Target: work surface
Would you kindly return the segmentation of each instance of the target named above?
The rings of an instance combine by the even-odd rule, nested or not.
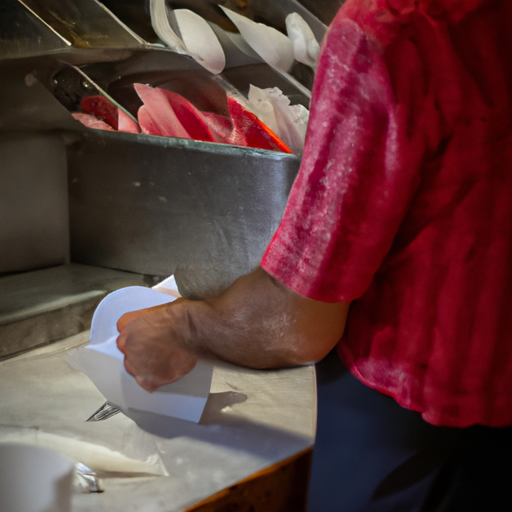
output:
[[[74,494],[72,512],[134,511],[157,512],[180,511],[227,487],[312,446],[315,432],[316,410],[315,374],[313,366],[274,371],[257,371],[221,364],[215,367],[211,390],[201,421],[197,424],[147,413],[135,415],[130,418],[120,413],[104,421],[92,422],[84,421],[106,401],[87,376],[73,369],[66,361],[66,351],[87,341],[89,333],[84,333],[0,363],[0,441],[22,441],[46,446],[85,464],[97,472],[102,480],[106,492],[99,494]]]

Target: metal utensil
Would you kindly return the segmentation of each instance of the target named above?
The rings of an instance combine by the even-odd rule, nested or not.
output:
[[[102,421],[107,419],[122,411],[117,406],[107,401],[96,411],[86,420],[87,422],[92,421]]]
[[[76,467],[75,478],[75,489],[83,493],[92,493],[94,492],[99,493],[104,491],[100,481],[95,472],[88,467],[82,463],[78,462],[75,467]]]

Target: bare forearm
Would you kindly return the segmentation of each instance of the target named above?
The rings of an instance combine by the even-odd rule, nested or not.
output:
[[[349,304],[345,303],[330,304],[305,298],[288,289],[261,269],[239,279],[218,299],[207,301],[192,301],[180,299],[171,304],[133,312],[122,316],[117,325],[120,333],[116,343],[125,356],[125,367],[146,390],[152,391],[164,384],[175,381],[190,371],[196,363],[198,357],[214,356],[239,365],[255,368],[273,368],[297,365],[319,360],[327,354],[342,335]]]
[[[342,335],[349,303],[328,304],[302,297],[283,286],[262,270],[259,269],[234,283],[227,292],[215,300],[207,301],[182,301],[175,306],[182,310],[178,314],[186,316],[186,333],[183,340],[188,349],[199,355],[212,354],[224,360],[241,365],[256,368],[271,368],[289,366],[316,361],[326,355]]]

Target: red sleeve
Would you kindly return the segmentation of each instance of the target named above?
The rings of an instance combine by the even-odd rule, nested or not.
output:
[[[293,290],[307,297],[329,302],[354,300],[364,293],[389,250],[419,181],[419,167],[424,148],[424,137],[411,127],[411,101],[398,101],[397,96],[411,96],[409,89],[411,77],[407,69],[417,68],[421,62],[414,44],[406,43],[400,51],[401,59],[408,64],[398,72],[400,83],[390,77],[382,46],[356,23],[339,14],[331,26],[320,58],[315,84],[306,144],[300,171],[292,189],[283,219],[261,262],[261,266],[270,274]],[[416,116],[421,105],[414,109]]]

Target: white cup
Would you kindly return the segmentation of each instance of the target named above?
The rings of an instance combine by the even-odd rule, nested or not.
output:
[[[0,512],[70,512],[75,467],[72,461],[48,449],[32,445],[13,443],[2,443],[0,447]]]

